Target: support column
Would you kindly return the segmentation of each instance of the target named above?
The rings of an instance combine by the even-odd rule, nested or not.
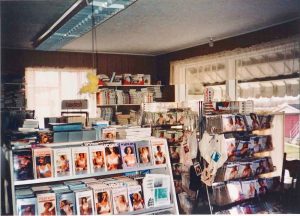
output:
[[[236,61],[232,59],[228,59],[227,62],[227,71],[226,88],[226,94],[229,98],[229,99],[234,101],[235,100],[237,99],[237,88],[236,71]]]

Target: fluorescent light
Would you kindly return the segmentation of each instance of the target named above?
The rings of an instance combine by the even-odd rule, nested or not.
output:
[[[41,50],[56,50],[62,47],[68,43],[75,38],[77,38],[89,32],[93,28],[107,20],[133,3],[138,0],[79,0],[69,8],[50,28],[37,39],[37,45],[36,49]]]
[[[60,22],[64,19],[79,5],[83,2],[85,1],[83,0],[79,0],[73,4],[58,20],[42,35],[38,38],[38,42],[39,41],[42,39],[54,29]]]
[[[114,8],[123,9],[126,7],[124,5],[120,4],[113,4],[108,7],[110,8]]]

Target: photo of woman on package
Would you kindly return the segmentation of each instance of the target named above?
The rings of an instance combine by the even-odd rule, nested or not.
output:
[[[260,126],[258,118],[256,114],[252,113],[250,113],[250,117],[252,121],[251,123],[252,129],[252,130],[256,130],[260,129]]]
[[[121,157],[119,152],[119,148],[117,147],[105,147],[106,156],[106,160],[107,170],[112,170],[121,169],[122,167]]]
[[[52,175],[51,156],[41,156],[36,158],[37,164],[36,166],[37,178],[44,178],[51,177]]]

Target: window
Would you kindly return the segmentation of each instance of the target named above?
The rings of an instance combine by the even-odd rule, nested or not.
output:
[[[77,70],[71,69],[40,68],[39,68],[26,68],[25,72],[26,86],[26,91],[27,109],[35,110],[35,117],[39,120],[39,124],[40,128],[44,128],[44,117],[56,117],[61,116],[61,100],[88,99],[88,110],[90,117],[96,117],[96,99],[95,95],[83,94],[79,94],[80,89],[87,81],[86,77],[87,73],[93,71],[89,69],[81,69]]]
[[[285,112],[284,133],[284,147],[287,154],[287,159],[300,159],[300,108],[299,104],[300,96],[300,80],[299,76],[300,70],[300,49],[299,36],[293,38],[261,44],[247,48],[229,51],[177,61],[171,62],[170,73],[170,84],[175,86],[175,98],[176,102],[187,101],[187,102],[203,100],[203,90],[208,86],[214,89],[214,99],[217,101],[230,99],[233,100],[252,100],[254,103],[254,111],[275,112]]]

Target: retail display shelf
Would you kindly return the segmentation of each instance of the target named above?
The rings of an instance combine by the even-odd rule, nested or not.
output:
[[[135,215],[153,214],[157,214],[163,211],[172,210],[174,208],[174,204],[169,204],[171,205],[167,205],[156,207],[150,208],[138,210],[136,211],[130,212],[130,214]],[[124,213],[120,213],[119,215],[128,215],[128,212]]]
[[[23,145],[14,145],[12,148],[12,150],[22,149],[26,148],[30,148],[34,146],[52,147],[65,146],[80,145],[84,145],[82,144],[87,143],[95,142],[95,140],[87,140],[85,141],[81,141],[67,142],[63,142],[51,143],[43,144],[35,143]]]
[[[27,185],[38,184],[63,181],[69,180],[73,180],[86,178],[97,177],[105,176],[109,175],[120,174],[129,172],[133,172],[145,170],[149,170],[165,168],[168,167],[164,164],[165,165],[154,165],[150,166],[138,167],[134,169],[123,169],[111,171],[107,171],[102,173],[95,173],[82,175],[78,175],[65,177],[46,178],[29,180],[14,181],[14,185],[16,186]]]

